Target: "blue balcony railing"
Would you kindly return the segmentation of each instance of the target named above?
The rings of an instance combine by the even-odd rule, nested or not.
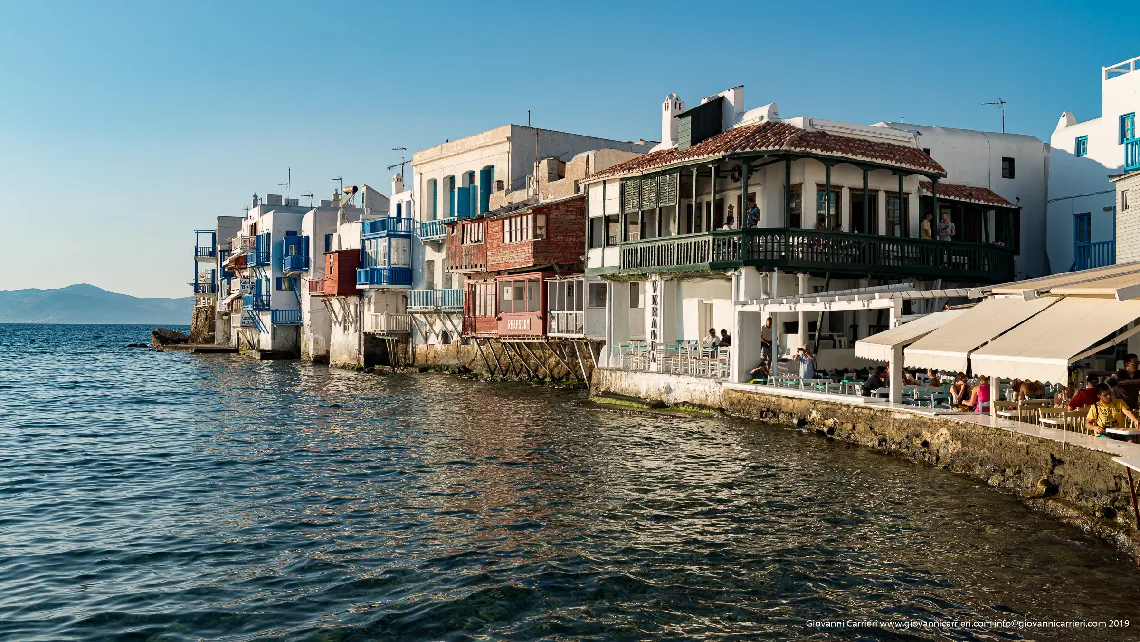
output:
[[[270,265],[270,260],[271,254],[267,249],[266,251],[254,250],[248,255],[247,264],[251,266],[266,266]]]
[[[422,241],[439,241],[444,239],[446,235],[446,224],[456,220],[453,216],[452,218],[433,220],[420,223],[419,236]]]
[[[301,310],[297,309],[291,310],[271,310],[271,321],[273,325],[301,325]]]
[[[1074,270],[1082,270],[1104,267],[1114,265],[1116,261],[1115,239],[1101,242],[1077,243],[1074,248]]]
[[[410,287],[412,280],[412,269],[405,267],[373,267],[369,268],[362,268],[357,270],[357,287],[382,287],[386,286],[403,287]]]
[[[1124,141],[1124,169],[1128,171],[1140,170],[1140,138],[1132,138]]]
[[[283,257],[283,263],[282,270],[287,274],[307,272],[309,268],[309,257],[305,255],[296,254]]]
[[[416,222],[414,219],[403,217],[386,217],[362,222],[361,234],[363,238],[388,235],[409,235],[414,234]]]
[[[192,284],[195,294],[200,295],[209,295],[217,293],[217,285],[213,283],[198,282]]]
[[[216,253],[216,246],[195,246],[195,258],[213,258]]]
[[[464,291],[460,289],[424,289],[422,290],[413,290],[408,293],[408,309],[420,311],[436,310],[447,311],[462,311],[464,301]]]
[[[266,310],[270,309],[270,295],[245,295],[242,299],[242,305],[243,309],[254,310]]]

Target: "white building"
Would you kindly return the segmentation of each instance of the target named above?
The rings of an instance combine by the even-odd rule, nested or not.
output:
[[[1050,150],[1047,144],[1033,136],[888,122],[878,125],[909,131],[917,136],[919,146],[947,171],[946,184],[987,188],[1020,208],[1007,214],[1017,220],[1006,220],[1004,211],[999,213],[998,220],[988,221],[985,228],[978,221],[968,220],[952,202],[940,203],[940,213],[949,214],[957,229],[960,241],[975,242],[999,241],[1014,249],[1016,256],[1016,279],[1022,279],[1042,276],[1050,272],[1046,254],[1047,194],[1050,170]],[[1009,238],[1007,232],[1017,234],[1016,238]],[[943,191],[952,189],[943,184]]]
[[[241,226],[242,217],[228,216],[217,216],[214,229],[195,230],[194,277],[191,283],[195,297],[195,306],[190,333],[192,342],[229,343],[229,316],[221,308],[219,303],[227,294],[233,274],[222,265],[230,253],[230,239],[237,234]]]
[[[1117,221],[1116,258],[1119,263],[1127,263],[1140,261],[1140,170],[1113,178],[1116,194],[1116,217]]]
[[[418,258],[413,240],[419,224],[414,217],[414,202],[412,190],[404,190],[403,175],[397,174],[391,180],[391,196],[387,199],[388,211],[380,212],[372,208],[361,224],[360,233],[361,259],[357,274],[357,285],[361,290],[362,340],[361,344],[360,365],[399,365],[405,362],[411,335],[411,321],[407,311],[407,294],[413,283],[413,266]]]
[[[451,343],[461,333],[464,283],[462,275],[449,272],[445,245],[446,223],[482,214],[514,200],[509,193],[535,189],[536,163],[544,158],[555,158],[565,163],[579,153],[599,149],[646,152],[654,143],[620,141],[515,125],[505,125],[481,133],[418,151],[413,156],[416,213],[419,223],[417,233],[423,249],[422,261],[418,256],[413,266],[413,288],[409,295],[409,311],[412,315],[415,346],[439,346]],[[426,351],[422,359],[432,360]]]
[[[1052,272],[1062,272],[1072,269],[1087,269],[1115,262],[1115,191],[1109,175],[1140,169],[1140,132],[1137,128],[1137,115],[1140,109],[1140,57],[1101,69],[1101,113],[1099,117],[1078,122],[1076,115],[1068,110],[1062,114],[1051,137],[1052,154],[1049,189],[1048,250]]]

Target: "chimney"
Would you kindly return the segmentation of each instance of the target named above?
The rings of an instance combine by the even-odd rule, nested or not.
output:
[[[397,174],[392,177],[392,189],[391,193],[393,196],[404,191],[404,179],[401,174]]]
[[[662,130],[661,139],[663,148],[670,148],[675,147],[677,140],[677,130],[678,126],[677,115],[684,111],[685,107],[684,103],[676,93],[670,93],[663,102],[662,123]]]

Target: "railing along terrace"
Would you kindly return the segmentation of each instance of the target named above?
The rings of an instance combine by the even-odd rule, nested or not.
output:
[[[1074,270],[1083,270],[1114,265],[1116,261],[1116,255],[1115,240],[1086,243],[1078,243],[1075,247]]]
[[[362,222],[361,232],[363,237],[373,236],[385,234],[409,234],[413,233],[416,223],[415,219],[403,217],[386,217]]]
[[[205,295],[217,294],[217,285],[213,283],[198,282],[193,284],[194,294]]]
[[[279,309],[271,311],[271,320],[273,325],[301,325],[301,310],[297,309],[289,310],[283,310]]]
[[[1124,170],[1129,171],[1140,170],[1140,138],[1126,139],[1123,144],[1124,150]]]
[[[315,295],[319,296],[324,294],[324,289],[325,279],[310,279],[308,282],[308,291],[310,295]]]
[[[240,249],[249,251],[256,249],[256,241],[257,237],[253,235],[239,235],[238,240]]]
[[[549,321],[548,334],[552,335],[575,336],[584,336],[585,332],[585,311],[550,311],[549,316]]]
[[[411,332],[411,318],[409,314],[405,313],[370,313],[368,316],[368,327],[366,331],[378,333],[393,334],[407,334]]]
[[[442,240],[446,235],[446,224],[455,221],[455,217],[444,219],[439,219],[420,223],[419,234],[421,240],[426,240],[430,241],[437,240]]]
[[[425,310],[462,310],[464,294],[463,289],[422,289],[409,291],[408,309]]]
[[[405,267],[371,267],[357,269],[357,286],[410,286],[412,282],[412,269]]]
[[[745,230],[719,231],[711,233],[649,239],[621,245],[621,269],[635,271],[662,271],[728,269],[748,265],[764,268],[782,268],[856,274],[883,274],[937,278],[973,279],[996,282],[1014,279],[1014,252],[997,245],[937,241],[840,232],[774,228],[754,228]]]
[[[309,257],[305,255],[297,254],[283,257],[282,271],[286,273],[293,273],[304,272],[309,269]]]
[[[216,253],[216,247],[212,246],[195,246],[195,258],[213,258]]]
[[[270,309],[270,295],[244,295],[242,298],[242,305],[243,309],[254,310],[266,310]]]

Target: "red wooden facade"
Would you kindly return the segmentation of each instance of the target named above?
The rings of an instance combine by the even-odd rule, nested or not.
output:
[[[555,275],[552,271],[500,275],[467,282],[466,289],[463,329],[464,335],[503,338],[546,337],[547,328],[547,293],[546,280]]]
[[[360,265],[360,249],[331,251],[325,254],[325,275],[323,281],[323,296],[347,296],[360,294],[356,282],[356,273]]]
[[[485,218],[460,221],[448,226],[446,246],[447,268],[450,272],[463,273],[471,273],[487,271],[487,252],[486,233],[488,222]]]

